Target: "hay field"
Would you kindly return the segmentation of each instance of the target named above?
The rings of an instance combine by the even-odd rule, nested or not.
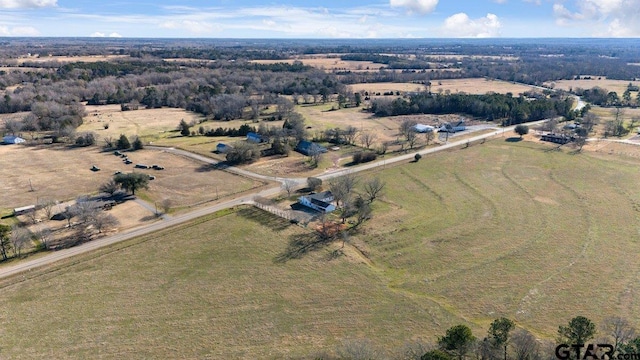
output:
[[[549,86],[553,84],[554,88],[558,89],[567,90],[579,88],[586,89],[590,89],[594,87],[600,87],[610,91],[615,91],[620,98],[627,88],[628,84],[632,83],[635,85],[640,85],[637,81],[635,82],[623,80],[611,80],[604,77],[594,77],[591,79],[569,80],[561,80],[545,83],[544,86]],[[632,94],[632,98],[635,98],[635,94]]]
[[[187,123],[198,122],[204,118],[200,115],[180,109],[171,108],[151,109],[144,109],[132,111],[120,111],[120,105],[102,105],[100,106],[86,106],[86,110],[88,114],[83,120],[83,124],[77,129],[77,132],[92,131],[102,138],[109,136],[116,138],[123,134],[129,136],[136,135],[142,137],[153,136],[176,129],[183,118]],[[104,130],[104,124],[108,124],[109,128]]]
[[[343,339],[367,338],[391,353],[412,338],[433,341],[449,327],[462,322],[471,326],[476,336],[483,336],[491,320],[504,315],[543,338],[554,339],[558,326],[583,313],[597,323],[612,315],[619,315],[640,326],[640,304],[635,300],[640,294],[638,254],[640,243],[637,209],[640,203],[638,159],[549,151],[553,146],[525,141],[511,144],[500,138],[377,172],[388,183],[383,199],[375,205],[374,218],[337,259],[331,257],[331,246],[282,263],[275,261],[288,248],[288,241],[305,232],[254,209],[244,209],[216,219],[207,218],[78,258],[2,283],[3,355],[13,358],[60,357],[101,357],[272,358],[307,356],[322,350],[332,352]]]
[[[129,153],[129,157],[134,163],[128,166],[118,157],[94,147],[88,148],[72,148],[53,146],[30,147],[16,145],[0,146],[0,166],[5,174],[0,182],[0,211],[6,211],[17,207],[35,204],[38,198],[48,198],[61,201],[73,199],[81,195],[96,193],[100,185],[112,177],[115,171],[131,172],[135,163],[159,164],[167,169],[159,171],[135,169],[158,177],[150,182],[150,190],[140,193],[152,201],[170,197],[176,206],[192,206],[207,200],[215,199],[216,188],[220,197],[262,185],[251,180],[224,172],[211,171],[200,163],[192,160],[160,151],[146,150]],[[89,169],[94,164],[102,169],[94,173]],[[30,192],[29,179],[35,190]]]

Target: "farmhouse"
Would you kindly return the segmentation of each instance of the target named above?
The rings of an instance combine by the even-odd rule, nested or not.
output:
[[[335,205],[331,204],[334,199],[333,194],[329,191],[318,193],[312,194],[305,196],[301,196],[298,200],[299,204],[306,206],[315,210],[327,213],[334,211],[336,209]]]
[[[296,151],[308,156],[310,156],[314,154],[322,153],[326,153],[327,149],[324,147],[318,144],[309,141],[303,140],[297,144],[297,145],[295,149]]]
[[[6,144],[17,144],[24,143],[25,141],[25,140],[19,137],[11,135],[12,136],[4,136],[3,139],[3,143]]]

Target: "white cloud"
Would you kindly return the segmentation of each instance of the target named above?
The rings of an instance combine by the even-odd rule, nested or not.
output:
[[[39,36],[40,32],[36,29],[32,27],[28,26],[19,26],[10,28],[6,26],[0,26],[0,35],[3,36]]]
[[[390,0],[390,7],[402,7],[406,8],[411,12],[419,13],[424,14],[430,13],[434,11],[439,1],[440,0]]]
[[[499,4],[503,4],[507,3],[508,0],[494,0],[492,1]]]
[[[116,32],[113,32],[109,34],[109,37],[114,38],[120,38],[123,36],[121,35],[120,34]]]
[[[101,32],[95,32],[91,34],[90,37],[106,37],[106,34]]]
[[[443,31],[443,35],[447,37],[468,37],[479,38],[496,37],[500,35],[501,24],[498,17],[494,14],[489,13],[484,17],[477,19],[472,19],[465,13],[457,13],[447,18],[442,29]]]
[[[582,25],[591,32],[587,35],[594,36],[619,37],[635,37],[640,36],[640,0],[574,0],[571,2],[555,3],[553,7],[554,14],[556,18],[556,23],[562,26]]]
[[[193,34],[205,34],[214,32],[220,30],[220,27],[207,22],[202,21],[188,20],[181,20],[179,21],[168,21],[160,24],[159,27],[163,28],[175,30],[185,30]]]
[[[0,8],[15,9],[30,8],[34,8],[53,7],[57,6],[57,0],[0,0]]]

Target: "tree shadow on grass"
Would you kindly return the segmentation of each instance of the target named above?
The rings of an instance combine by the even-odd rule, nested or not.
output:
[[[224,162],[220,162],[216,164],[203,164],[197,168],[196,167],[195,172],[199,172],[199,173],[215,171],[220,170],[224,170],[230,167],[229,163]]]
[[[330,242],[325,240],[313,233],[307,233],[303,234],[290,235],[288,247],[274,258],[274,263],[285,263],[290,260],[299,259],[311,252],[316,251],[326,246]]]
[[[510,137],[504,140],[507,142],[509,142],[514,143],[522,141],[523,139],[519,137]]]

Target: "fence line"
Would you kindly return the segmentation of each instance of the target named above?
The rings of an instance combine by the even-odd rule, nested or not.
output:
[[[263,210],[290,221],[295,219],[295,218],[290,212],[271,206],[259,203],[254,201],[253,204],[256,207]]]

